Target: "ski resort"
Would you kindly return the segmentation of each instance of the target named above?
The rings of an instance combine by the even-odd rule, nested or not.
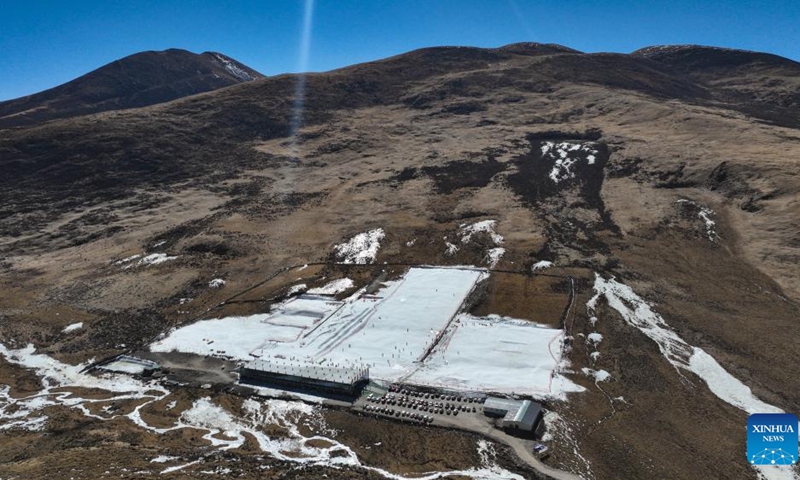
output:
[[[300,294],[271,307],[270,313],[204,320],[176,329],[150,346],[152,352],[179,352],[221,357],[242,363],[241,382],[270,380],[277,385],[289,385],[310,391],[326,390],[340,392],[354,392],[356,384],[367,378],[386,384],[397,382],[456,391],[490,392],[508,395],[525,395],[535,398],[557,398],[576,387],[558,373],[564,337],[564,331],[527,321],[496,316],[474,317],[463,311],[465,305],[480,283],[490,278],[488,270],[472,267],[413,267],[398,279],[385,282],[383,287],[368,296],[363,288],[341,301],[330,296]]]
[[[170,479],[349,480],[521,480],[696,479],[800,480],[797,433],[800,392],[800,267],[800,2],[638,2],[635,8],[615,2],[434,1],[422,2],[4,2],[0,42],[7,67],[0,79],[0,389],[0,479]]]

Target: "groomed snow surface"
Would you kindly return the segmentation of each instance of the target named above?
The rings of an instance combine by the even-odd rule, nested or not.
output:
[[[460,315],[451,323],[476,283],[488,277],[488,273],[477,268],[457,267],[453,268],[411,268],[402,279],[389,282],[373,295],[365,295],[363,289],[341,302],[318,296],[305,295],[280,303],[270,313],[201,321],[179,329],[151,345],[151,350],[160,352],[177,351],[209,355],[223,355],[245,361],[260,358],[274,363],[296,365],[310,364],[334,367],[370,367],[370,378],[388,381],[404,380],[452,388],[561,397],[565,391],[576,391],[577,387],[555,373],[560,360],[563,332],[524,321],[498,317],[478,318]],[[441,333],[444,337],[422,366],[418,363],[437,340]]]
[[[312,332],[292,344],[267,343],[263,347],[262,357],[332,366],[369,366],[371,378],[394,381],[416,368],[415,362],[457,312],[466,296],[486,274],[481,270],[452,268],[413,268],[398,281],[387,282],[386,287],[369,296],[360,291],[344,301],[343,305]]]
[[[492,315],[485,317],[476,317],[466,314],[460,314],[441,342],[428,358],[422,367],[406,379],[412,383],[468,390],[477,390],[500,393],[530,394],[539,397],[562,397],[566,391],[577,391],[566,387],[568,383],[553,381],[562,353],[563,330],[551,328],[526,321]]]
[[[269,313],[246,316],[229,317],[200,321],[175,331],[165,338],[151,345],[151,350],[157,352],[179,351],[204,355],[222,355],[241,360],[248,360],[253,358],[250,353],[262,349],[268,342],[292,342],[308,329],[312,328],[325,317],[339,307],[342,303],[326,298],[300,295],[278,305]]]

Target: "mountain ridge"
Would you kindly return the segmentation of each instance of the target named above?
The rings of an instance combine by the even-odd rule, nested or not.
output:
[[[262,74],[223,54],[215,52],[205,52],[197,54],[181,49],[168,49],[161,51],[146,51],[133,54],[111,62],[68,82],[32,95],[0,102],[0,128],[24,126],[51,120],[107,111],[143,107],[264,77]]]

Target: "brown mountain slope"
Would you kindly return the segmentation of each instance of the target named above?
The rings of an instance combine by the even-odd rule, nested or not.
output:
[[[800,63],[775,55],[765,53],[691,45],[677,45],[644,48],[633,52],[633,56],[645,57],[668,67],[671,71],[683,73],[727,96],[731,103],[738,103],[741,110],[753,116],[768,119],[780,125],[797,126],[800,115]]]
[[[49,120],[105,111],[142,107],[261,78],[261,74],[227,56],[213,52],[198,54],[178,49],[171,49],[163,51],[150,51],[134,54],[108,64],[67,83],[36,94],[0,103],[0,128],[29,125]]]
[[[263,280],[274,269],[331,258],[332,245],[377,226],[386,231],[372,275],[379,275],[383,262],[486,265],[491,238],[482,236],[449,255],[446,242],[458,238],[459,225],[493,218],[507,250],[497,267],[526,272],[543,259],[555,263],[554,271],[576,278],[575,311],[568,324],[572,342],[570,378],[588,390],[547,405],[569,425],[552,440],[549,464],[594,478],[758,478],[744,457],[746,411],[718,398],[699,375],[669,364],[656,343],[602,298],[591,316],[586,306],[597,275],[629,285],[685,343],[703,349],[763,401],[790,412],[800,411],[800,349],[793,334],[800,311],[800,231],[796,220],[800,215],[800,128],[749,108],[769,99],[744,100],[710,73],[693,74],[702,57],[685,70],[642,55],[586,54],[553,47],[515,46],[499,49],[435,48],[307,77],[305,121],[296,139],[288,138],[296,77],[267,78],[148,108],[101,113],[0,133],[1,209],[0,339],[11,347],[34,343],[39,350],[73,363],[125,350]],[[34,477],[44,463],[34,459],[67,451],[98,474],[107,469],[97,451],[111,455],[123,445],[138,453],[156,448],[187,449],[181,438],[160,438],[120,423],[124,435],[99,422],[72,430],[59,444],[38,433],[11,433],[0,451],[6,472]],[[369,441],[371,462],[407,473],[425,463],[424,452],[414,451],[415,466],[403,458],[403,440],[419,434],[392,429],[379,452],[363,418],[340,412]],[[456,469],[471,461],[464,438],[432,437],[430,464],[451,458]],[[113,262],[145,251],[178,257],[162,264],[125,269]],[[588,145],[565,174],[548,142]],[[773,88],[745,63],[725,66],[725,74]],[[0,362],[2,380],[21,389],[26,374]],[[270,291],[239,307],[250,313],[269,310]],[[244,468],[254,462],[253,449],[229,453]],[[605,369],[611,379],[597,383],[580,369]],[[80,320],[84,329],[68,336],[62,328]],[[224,289],[207,288],[211,278],[225,278]],[[587,341],[589,333],[603,334],[596,348]],[[228,460],[208,456],[204,469]],[[31,439],[41,442],[41,449],[24,449]],[[343,275],[333,267],[318,276]],[[777,80],[789,74],[779,65]],[[301,271],[291,281],[306,281]]]

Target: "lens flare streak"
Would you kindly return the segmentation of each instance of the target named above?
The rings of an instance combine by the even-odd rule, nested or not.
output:
[[[292,144],[292,153],[295,158],[299,158],[299,152],[297,135],[303,121],[303,113],[305,100],[306,80],[311,40],[311,34],[314,5],[314,0],[305,0],[304,5],[304,12],[299,53],[297,82],[295,88],[290,127],[290,132]]]

